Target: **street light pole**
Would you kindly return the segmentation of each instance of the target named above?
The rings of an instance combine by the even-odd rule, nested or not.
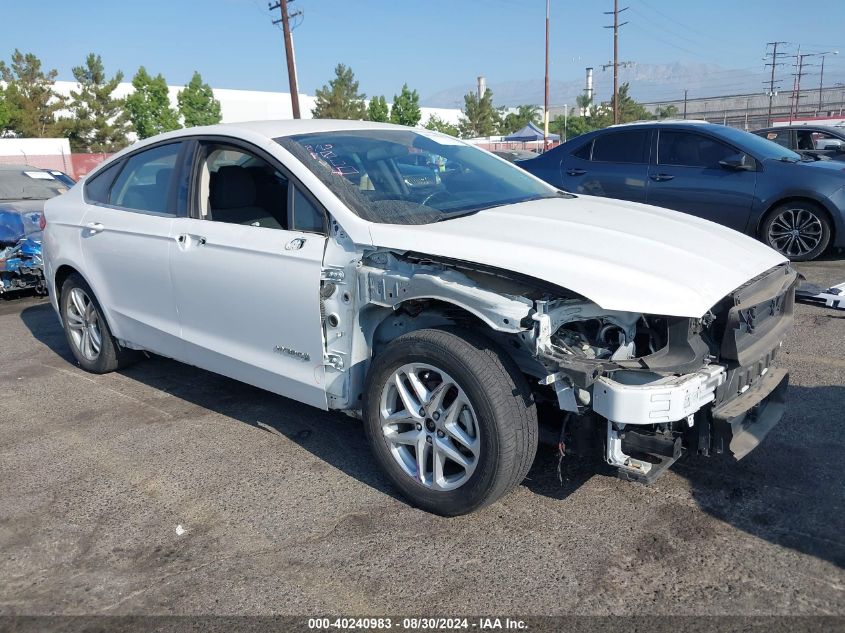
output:
[[[566,142],[567,138],[567,134],[568,112],[568,104],[564,104],[564,119],[563,138],[563,142]]]
[[[544,109],[544,151],[548,149],[549,137],[549,72],[549,48],[550,26],[550,0],[546,0],[545,35],[545,86]]]

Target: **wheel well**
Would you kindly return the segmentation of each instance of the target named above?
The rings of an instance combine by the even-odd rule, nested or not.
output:
[[[401,335],[414,330],[447,325],[459,325],[477,331],[490,330],[489,326],[479,317],[460,306],[445,301],[432,299],[430,300],[413,300],[404,302],[391,312],[380,319],[373,331],[371,350],[373,357],[394,339]]]
[[[56,272],[54,281],[56,282],[54,286],[57,299],[60,305],[62,287],[66,279],[73,273],[79,274],[79,272],[71,266],[62,264]]]
[[[762,231],[764,225],[767,220],[777,208],[784,204],[792,202],[798,202],[810,204],[823,213],[830,227],[831,235],[830,243],[833,243],[836,236],[836,226],[830,212],[824,205],[813,199],[801,196],[793,196],[778,200],[769,206],[765,213],[761,217],[757,227],[756,234],[759,239],[763,239]]]

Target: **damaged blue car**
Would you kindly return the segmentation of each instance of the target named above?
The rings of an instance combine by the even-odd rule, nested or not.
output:
[[[41,232],[43,228],[43,202],[68,190],[67,184],[53,175],[50,171],[23,165],[0,165],[0,296],[25,290],[34,291],[39,294],[47,294],[44,282],[41,249]]]

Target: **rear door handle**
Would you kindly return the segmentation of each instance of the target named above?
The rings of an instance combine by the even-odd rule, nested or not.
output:
[[[674,177],[673,175],[661,173],[653,174],[648,177],[654,181],[659,182],[672,180]]]
[[[566,174],[572,176],[578,176],[586,174],[586,170],[574,168],[566,171]]]
[[[103,224],[98,222],[90,222],[85,225],[85,228],[94,234],[102,232],[105,228]]]

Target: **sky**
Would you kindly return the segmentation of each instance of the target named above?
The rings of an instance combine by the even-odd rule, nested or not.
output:
[[[477,75],[485,75],[489,84],[543,78],[545,0],[294,0],[290,10],[301,10],[294,33],[300,91],[311,94],[330,79],[338,62],[352,67],[366,95],[386,94],[389,102],[405,82],[419,92],[424,106],[426,97],[458,85],[474,90]],[[272,24],[266,0],[147,0],[123,3],[113,0],[0,0],[0,59],[8,60],[14,48],[37,54],[47,68],[57,68],[61,80],[72,80],[71,68],[82,63],[89,52],[100,53],[109,73],[121,69],[129,80],[141,64],[153,73],[162,73],[171,85],[183,85],[197,69],[214,88],[288,91],[282,32]],[[733,69],[759,70],[764,79],[763,57],[767,41],[780,40],[802,45],[802,53],[842,49],[841,55],[826,58],[825,75],[845,82],[845,0],[814,0],[809,11],[793,0],[620,0],[620,7],[630,7],[621,14],[620,60],[641,64],[704,63],[721,67],[711,71],[725,83]],[[585,65],[598,67],[612,59],[612,30],[602,27],[612,22],[612,0],[551,0],[551,78],[566,81],[582,78]],[[779,69],[786,77],[792,69]]]

